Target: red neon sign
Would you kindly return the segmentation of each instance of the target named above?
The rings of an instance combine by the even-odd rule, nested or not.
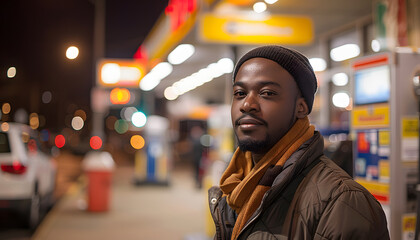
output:
[[[165,14],[170,18],[171,24],[171,30],[174,31],[176,30],[185,23],[189,16],[189,15],[195,11],[197,7],[196,0],[170,0],[165,10]]]

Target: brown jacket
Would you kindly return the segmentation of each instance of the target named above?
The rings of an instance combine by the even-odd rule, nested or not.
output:
[[[357,183],[343,170],[322,154],[323,146],[323,140],[320,134],[316,133],[314,137],[302,146],[286,163],[282,172],[278,175],[271,188],[265,195],[261,204],[239,235],[238,239],[370,239],[389,239],[386,218],[380,204],[367,190]],[[214,187],[209,190],[210,209],[216,225],[216,232],[215,239],[230,239],[231,234],[237,215],[227,204],[218,187]]]

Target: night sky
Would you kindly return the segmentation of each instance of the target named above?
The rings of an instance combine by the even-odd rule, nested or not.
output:
[[[66,115],[79,108],[90,111],[90,92],[95,82],[95,73],[93,55],[94,0],[36,0],[32,1],[22,0],[0,1],[0,105],[8,101],[12,106],[12,116],[14,110],[21,108],[44,115],[46,119],[46,127],[59,129],[63,127]],[[132,58],[135,52],[167,5],[169,1],[106,0],[105,58]],[[79,47],[80,53],[78,59],[70,60],[65,57],[65,51],[71,44]],[[41,96],[44,91],[52,91],[52,100],[49,104],[42,103]],[[17,76],[11,79],[7,78],[6,71],[11,66],[17,67]]]

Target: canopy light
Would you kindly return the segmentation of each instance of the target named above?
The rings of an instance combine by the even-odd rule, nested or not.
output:
[[[169,63],[174,64],[172,65],[177,65],[182,63],[192,56],[194,54],[195,50],[194,46],[190,44],[182,44],[178,46],[168,55],[168,59]]]
[[[180,80],[174,83],[169,87],[164,90],[164,95],[167,100],[175,100],[178,96],[183,94],[194,89],[199,86],[203,85],[204,83],[209,82],[218,77],[224,74],[233,72],[234,64],[232,60],[228,58],[221,58],[217,63],[213,63],[195,73]]]
[[[326,69],[327,65],[325,60],[321,58],[312,58],[310,59],[309,60],[309,61],[312,67],[315,72],[320,71],[324,71]]]
[[[345,108],[349,106],[350,102],[350,97],[347,93],[343,92],[337,92],[339,93],[335,93],[332,98],[333,105],[340,108]]]
[[[371,41],[371,49],[375,52],[379,52],[381,48],[380,42],[376,39],[375,39]]]
[[[166,62],[161,62],[154,67],[140,82],[140,88],[144,91],[149,91],[153,89],[159,84],[161,80],[168,76],[173,70],[173,66],[170,63]]]
[[[348,84],[348,75],[344,73],[337,73],[332,76],[332,81],[335,86],[344,86]]]
[[[348,59],[353,58],[359,55],[360,53],[360,49],[358,45],[356,44],[347,44],[340,46],[333,49],[330,52],[331,59],[337,62],[343,61]]]
[[[263,2],[258,2],[253,5],[253,10],[257,13],[261,13],[265,11],[266,11],[267,7],[267,5]]]

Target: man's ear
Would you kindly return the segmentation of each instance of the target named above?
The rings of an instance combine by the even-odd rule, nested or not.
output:
[[[299,97],[296,102],[296,111],[295,113],[297,118],[303,118],[307,116],[309,112],[309,109],[307,104],[303,97]]]

